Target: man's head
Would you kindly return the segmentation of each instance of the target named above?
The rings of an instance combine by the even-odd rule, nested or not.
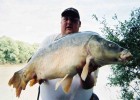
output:
[[[73,33],[78,32],[81,25],[80,16],[78,10],[77,10],[74,8],[68,8],[64,10],[61,15],[61,31],[62,35],[65,35]]]

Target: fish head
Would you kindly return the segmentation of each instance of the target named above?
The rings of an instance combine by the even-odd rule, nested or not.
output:
[[[131,59],[132,57],[132,55],[130,51],[122,47],[116,43],[105,39],[99,36],[100,35],[95,35],[91,40],[90,38],[89,45],[89,50],[94,59],[94,60],[97,64],[102,66],[105,65],[112,64],[116,64],[121,62],[125,62]]]

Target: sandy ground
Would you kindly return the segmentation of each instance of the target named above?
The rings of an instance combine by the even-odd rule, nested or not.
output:
[[[38,86],[38,84],[34,85],[33,87],[29,87],[29,86],[28,84],[25,91],[22,91],[20,98],[16,98],[15,93],[15,89],[11,88],[13,87],[8,86],[8,82],[10,78],[11,78],[15,71],[17,71],[23,67],[25,65],[15,65],[17,66],[9,65],[5,65],[7,66],[0,65],[0,96],[2,99],[3,100],[37,100]],[[110,73],[108,67],[104,67],[100,69],[99,74],[99,78],[98,78],[96,87],[94,88],[94,92],[99,96],[100,100],[120,100],[117,98],[118,96],[117,92],[118,93],[119,92],[117,88],[115,88],[107,87],[106,84],[108,81],[107,82],[107,77],[109,74]]]

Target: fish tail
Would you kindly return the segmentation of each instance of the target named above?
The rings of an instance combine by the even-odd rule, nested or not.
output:
[[[10,79],[8,84],[9,84],[10,87],[12,84],[14,89],[15,87],[16,91],[16,96],[19,97],[20,97],[21,91],[24,90],[25,90],[26,86],[29,81],[33,79],[35,74],[32,72],[28,70],[29,71],[25,70],[21,70],[16,72],[15,72],[12,78]],[[35,85],[35,82],[34,83]]]
[[[27,81],[23,80],[25,79],[21,77],[23,77],[23,71],[17,71],[17,73],[16,71],[11,79],[10,79],[8,84],[11,86],[12,84],[14,89],[15,87],[16,89],[16,96],[19,97],[21,92],[21,90],[25,90],[26,84],[27,86]]]

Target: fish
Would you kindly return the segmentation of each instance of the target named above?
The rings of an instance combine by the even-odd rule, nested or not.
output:
[[[130,51],[122,47],[114,42],[108,40],[100,36],[98,33],[90,31],[82,31],[84,32],[80,32],[72,34],[67,35],[55,40],[50,44],[48,45],[44,45],[42,48],[38,49],[26,65],[21,69],[15,72],[14,74],[8,82],[9,86],[13,85],[13,88],[17,89],[16,90],[16,96],[20,98],[21,91],[26,89],[25,88],[29,81],[30,82],[30,86],[32,86],[37,83],[41,84],[43,80],[48,80],[60,78],[61,80],[56,83],[55,89],[57,90],[57,88],[61,85],[63,89],[64,92],[67,93],[69,92],[73,77],[77,74],[78,74],[78,70],[82,70],[81,74],[79,75],[84,82],[89,72],[95,72],[101,67],[105,65],[123,63],[130,60],[132,57],[132,55]],[[96,77],[94,77],[94,80],[96,80]]]

